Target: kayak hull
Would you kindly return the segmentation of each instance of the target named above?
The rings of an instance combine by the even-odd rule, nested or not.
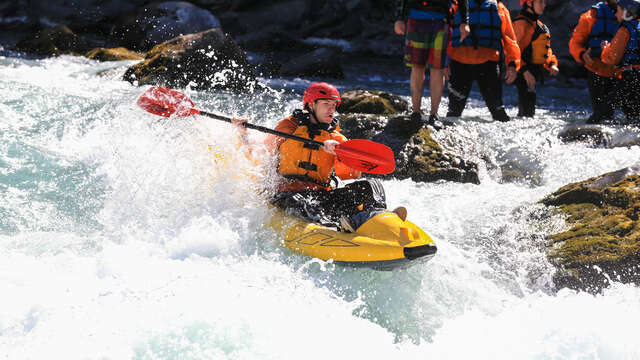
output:
[[[305,221],[301,219],[286,215],[278,210],[272,219],[272,227],[282,234],[285,246],[294,252],[327,261],[331,260],[338,264],[355,267],[365,267],[380,270],[392,270],[398,268],[403,268],[428,261],[436,254],[437,248],[433,241],[424,231],[408,220],[403,221],[397,214],[389,211],[378,214],[370,219],[362,225],[353,233],[343,232],[333,228]]]

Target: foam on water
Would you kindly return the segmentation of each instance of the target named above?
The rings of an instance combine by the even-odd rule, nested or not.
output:
[[[481,165],[481,185],[442,182],[418,184],[409,180],[384,180],[389,206],[406,205],[410,219],[435,238],[439,251],[432,261],[403,270],[387,272],[347,268],[290,253],[267,223],[271,214],[257,186],[266,179],[264,169],[242,153],[231,125],[199,117],[163,120],[135,107],[135,100],[144,91],[118,79],[129,62],[101,63],[70,57],[42,60],[0,59],[0,289],[0,353],[11,359],[33,358],[242,359],[346,358],[529,359],[630,359],[639,357],[631,325],[640,321],[637,287],[617,284],[598,296],[564,290],[556,294],[550,281],[554,271],[544,255],[545,235],[565,228],[562,217],[545,217],[546,209],[536,202],[562,185],[635,164],[640,152],[637,146],[602,149],[583,144],[564,145],[555,136],[565,124],[580,116],[543,108],[536,120],[515,120],[506,124],[487,121],[488,112],[474,99],[457,125],[435,135]],[[248,95],[186,91],[201,108],[248,118],[261,125],[272,126],[298,105],[300,93],[309,81],[297,79],[264,81],[274,89]],[[521,182],[503,183],[501,173],[508,162],[526,174]],[[391,84],[368,80],[391,89],[407,86],[402,78]],[[622,126],[611,125],[610,131],[623,134]],[[252,132],[252,140],[259,143],[263,137]]]

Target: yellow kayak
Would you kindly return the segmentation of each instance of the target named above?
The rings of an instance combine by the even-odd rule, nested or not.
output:
[[[396,213],[390,211],[377,214],[359,227],[354,233],[342,232],[335,229],[286,215],[283,211],[277,210],[271,221],[271,226],[283,235],[285,245],[294,252],[327,261],[332,259],[335,263],[358,267],[367,267],[378,270],[389,270],[410,266],[416,263],[425,262],[431,259],[437,253],[437,248],[432,239],[419,227],[407,220],[403,221]]]

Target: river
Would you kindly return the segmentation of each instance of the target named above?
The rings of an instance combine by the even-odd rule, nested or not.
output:
[[[0,357],[7,359],[366,359],[640,359],[636,331],[640,318],[640,288],[615,282],[598,295],[553,287],[554,270],[544,255],[546,235],[566,229],[564,220],[536,202],[565,184],[635,164],[640,156],[639,146],[599,148],[586,143],[565,144],[556,136],[567,124],[583,122],[589,113],[587,89],[548,85],[540,91],[537,118],[493,123],[476,90],[462,118],[434,136],[480,164],[480,185],[447,182],[417,183],[410,180],[383,180],[389,207],[406,206],[411,220],[432,236],[439,250],[430,262],[390,272],[348,268],[291,253],[266,223],[270,213],[255,185],[266,175],[239,151],[231,125],[202,117],[162,119],[138,109],[134,101],[145,91],[119,79],[131,61],[103,63],[71,56],[38,60],[2,56],[0,64]],[[260,125],[272,126],[300,105],[301,93],[312,79],[260,79],[266,90],[243,95],[182,89],[203,109],[249,118]],[[408,75],[398,66],[347,65],[347,79],[335,83],[341,91],[357,87],[391,91],[408,98]],[[528,175],[519,182],[502,181],[501,165],[512,164]],[[639,131],[622,125],[606,125],[605,129],[621,142]],[[504,88],[508,114],[515,117],[516,90],[512,85]],[[262,134],[252,133],[251,140],[259,142]]]

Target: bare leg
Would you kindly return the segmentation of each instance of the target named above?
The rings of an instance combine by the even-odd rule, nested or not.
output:
[[[424,91],[425,75],[425,67],[423,66],[412,65],[412,68],[410,78],[410,82],[412,101],[412,112],[420,112],[422,96]],[[441,91],[442,94],[442,88]]]
[[[445,78],[444,69],[440,69],[430,68],[430,87],[431,107],[430,114],[437,114],[443,93],[443,90],[445,82]]]

